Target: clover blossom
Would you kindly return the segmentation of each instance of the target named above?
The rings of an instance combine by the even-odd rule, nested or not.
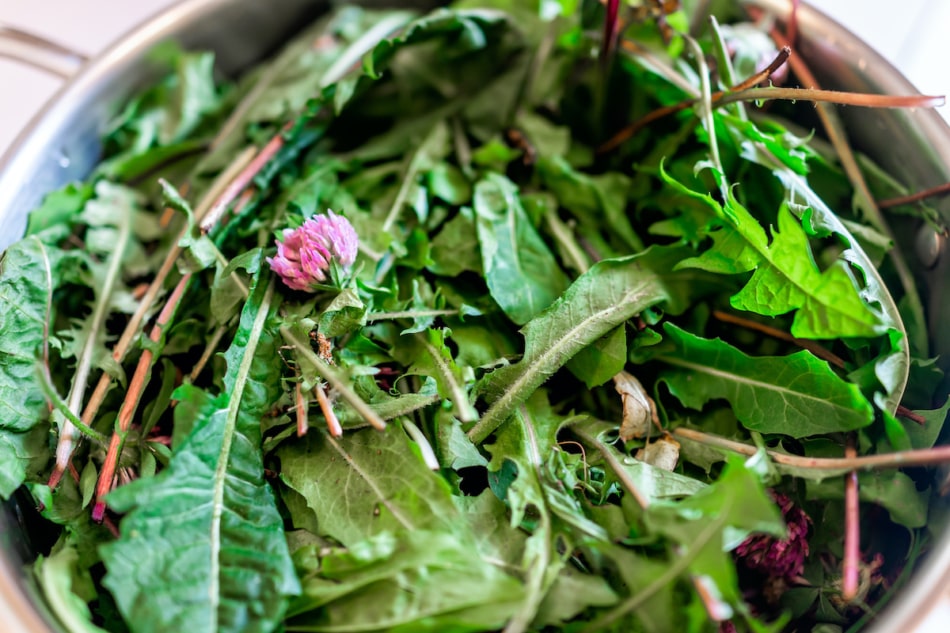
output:
[[[790,579],[801,574],[809,551],[807,536],[811,519],[802,509],[795,506],[789,497],[781,493],[769,490],[771,497],[780,508],[787,527],[786,537],[782,540],[768,535],[752,535],[736,548],[735,555],[738,561],[748,569],[760,572],[772,578]]]
[[[272,270],[280,276],[285,285],[294,290],[313,292],[326,281],[333,261],[346,270],[354,263],[358,248],[358,237],[351,223],[344,217],[329,210],[327,214],[311,217],[296,229],[285,229],[283,233],[283,241],[276,241],[277,249],[276,257],[266,259]]]

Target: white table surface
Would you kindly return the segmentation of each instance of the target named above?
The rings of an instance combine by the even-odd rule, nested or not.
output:
[[[950,95],[950,71],[943,43],[950,28],[950,0],[902,0],[898,3],[862,0],[811,0],[814,4],[846,26],[878,50],[901,71],[922,93]],[[176,0],[0,0],[0,22],[42,35],[87,55],[94,55],[133,26]],[[54,93],[60,82],[55,78],[0,58],[0,155],[35,113]],[[916,632],[917,633],[942,633],[950,629],[950,594]],[[0,605],[0,623],[10,622]],[[950,118],[950,106],[940,109],[944,117]]]

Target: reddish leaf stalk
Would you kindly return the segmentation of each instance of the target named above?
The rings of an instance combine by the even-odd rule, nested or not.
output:
[[[122,362],[136,337],[148,311],[152,307],[168,276],[175,268],[183,249],[177,244],[186,234],[187,228],[182,230],[176,243],[172,246],[141,299],[137,308],[113,348],[112,357],[118,363]],[[86,426],[91,426],[112,382],[112,375],[103,372],[82,413],[81,420]],[[234,172],[245,167],[249,159],[245,157],[246,152],[239,155],[229,167],[225,169],[212,185],[209,194],[222,188],[236,177]],[[54,467],[48,485],[54,489],[63,475],[63,466],[59,464]],[[201,221],[204,216],[206,208],[202,202],[196,210],[197,220]],[[187,183],[179,189],[183,194],[187,189]]]
[[[791,46],[796,46],[798,37],[798,12],[800,1],[798,0],[792,0],[791,3],[792,4],[787,26],[788,44]]]
[[[830,103],[863,107],[882,108],[930,108],[944,105],[946,97],[926,95],[885,95],[807,88],[770,87],[766,88],[749,88],[741,91],[731,92],[717,100],[717,105],[725,105],[732,102],[772,99],[811,101],[817,103]]]
[[[600,54],[601,63],[606,63],[614,49],[617,33],[617,28],[620,0],[606,0],[606,13],[604,22],[603,43]]]
[[[147,348],[142,352],[120,409],[117,420],[118,430],[114,432],[110,440],[108,451],[100,472],[96,490],[96,500],[92,513],[93,521],[102,522],[105,511],[105,503],[104,498],[112,489],[119,456],[125,436],[128,432],[150,374],[154,354],[151,349]],[[164,326],[169,322],[177,308],[191,277],[190,273],[183,276],[167,300],[149,335],[150,340],[155,344],[160,340]]]
[[[857,595],[859,587],[860,537],[859,492],[857,471],[852,471],[846,474],[844,495],[845,507],[845,517],[844,552],[842,564],[842,598],[847,602],[852,601]],[[852,434],[848,439],[845,451],[845,459],[854,459],[858,456],[854,443],[854,438]]]
[[[817,357],[839,368],[845,368],[845,361],[829,350],[812,341],[795,337],[785,331],[745,318],[718,310],[713,310],[712,315],[718,320],[762,333],[780,340],[795,344],[811,352]]]
[[[254,157],[223,191],[212,205],[200,224],[200,230],[204,233],[209,232],[222,216],[230,204],[250,185],[252,180],[261,170],[277,153],[285,144],[284,133],[292,127],[295,122],[291,121],[284,126]]]
[[[343,430],[338,418],[333,410],[325,389],[322,383],[318,381],[314,388],[314,392],[321,410],[325,418],[330,435],[334,437],[339,437],[343,435]]]
[[[306,397],[304,397],[302,386],[302,382],[298,380],[295,386],[295,406],[297,433],[297,437],[304,437],[308,430],[308,402]]]
[[[950,182],[949,182],[911,194],[879,201],[877,204],[879,208],[889,208],[912,203],[923,200],[927,198],[950,193]]]
[[[697,103],[698,99],[692,98],[675,104],[656,109],[622,129],[609,139],[597,149],[597,153],[604,153],[612,150],[624,143],[652,122],[687,109]],[[790,56],[791,50],[784,46],[774,60],[765,68],[731,87],[729,91],[717,91],[711,94],[711,102],[716,103],[735,91],[743,91],[751,88],[766,80],[784,64]],[[625,41],[622,45],[626,48],[633,48],[635,53],[637,49],[634,44],[629,44]]]
[[[927,419],[902,405],[898,405],[895,413],[899,416],[906,418],[920,425],[924,425],[927,423]]]
[[[837,458],[815,458],[788,454],[775,451],[767,451],[770,458],[777,464],[799,468],[838,471],[843,469],[862,470],[927,466],[950,463],[950,444],[927,449],[922,449],[853,457]],[[671,432],[674,436],[724,450],[753,457],[759,449],[750,445],[692,429],[678,428]]]

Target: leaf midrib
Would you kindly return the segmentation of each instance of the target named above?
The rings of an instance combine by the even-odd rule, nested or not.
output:
[[[811,400],[830,405],[837,409],[851,413],[855,411],[848,407],[834,403],[827,398],[811,394],[807,392],[795,391],[789,388],[780,386],[775,383],[757,380],[709,366],[669,356],[662,355],[655,357],[662,362],[723,379],[755,388],[759,388],[781,393],[786,401],[790,400],[785,394],[793,395],[798,398]]]
[[[497,427],[493,419],[505,414],[515,407],[512,403],[520,394],[526,385],[530,386],[537,373],[531,368],[547,366],[549,359],[576,344],[575,334],[583,331],[591,324],[607,320],[612,314],[629,310],[628,305],[634,303],[635,297],[639,294],[643,294],[648,281],[656,280],[655,274],[645,279],[634,289],[629,290],[621,299],[605,309],[591,315],[566,332],[559,341],[538,356],[518,377],[498,400],[494,402],[476,426],[469,431],[469,436],[472,440],[477,442],[485,438],[480,438],[473,432],[480,426],[489,429],[488,434]],[[646,306],[639,306],[634,312],[641,310]]]
[[[225,484],[231,449],[240,411],[240,405],[254,358],[256,349],[261,337],[264,323],[267,317],[274,290],[274,282],[271,278],[254,320],[234,382],[234,391],[230,396],[223,432],[222,445],[213,480],[213,495],[210,543],[210,580],[209,589],[210,609],[212,624],[210,630],[218,630],[218,613],[220,602],[220,580],[221,522],[224,508],[223,504]]]

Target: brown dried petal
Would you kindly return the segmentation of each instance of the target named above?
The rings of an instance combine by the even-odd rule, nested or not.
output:
[[[646,445],[636,453],[635,457],[639,460],[661,469],[669,471],[673,471],[678,463],[680,444],[674,438],[667,436],[663,436],[655,441]]]
[[[632,375],[626,372],[621,372],[613,377],[616,391],[621,395],[623,410],[623,416],[619,434],[621,439],[625,441],[636,438],[641,438],[648,435],[651,422],[659,428],[659,422],[654,401],[647,394],[641,383]]]

